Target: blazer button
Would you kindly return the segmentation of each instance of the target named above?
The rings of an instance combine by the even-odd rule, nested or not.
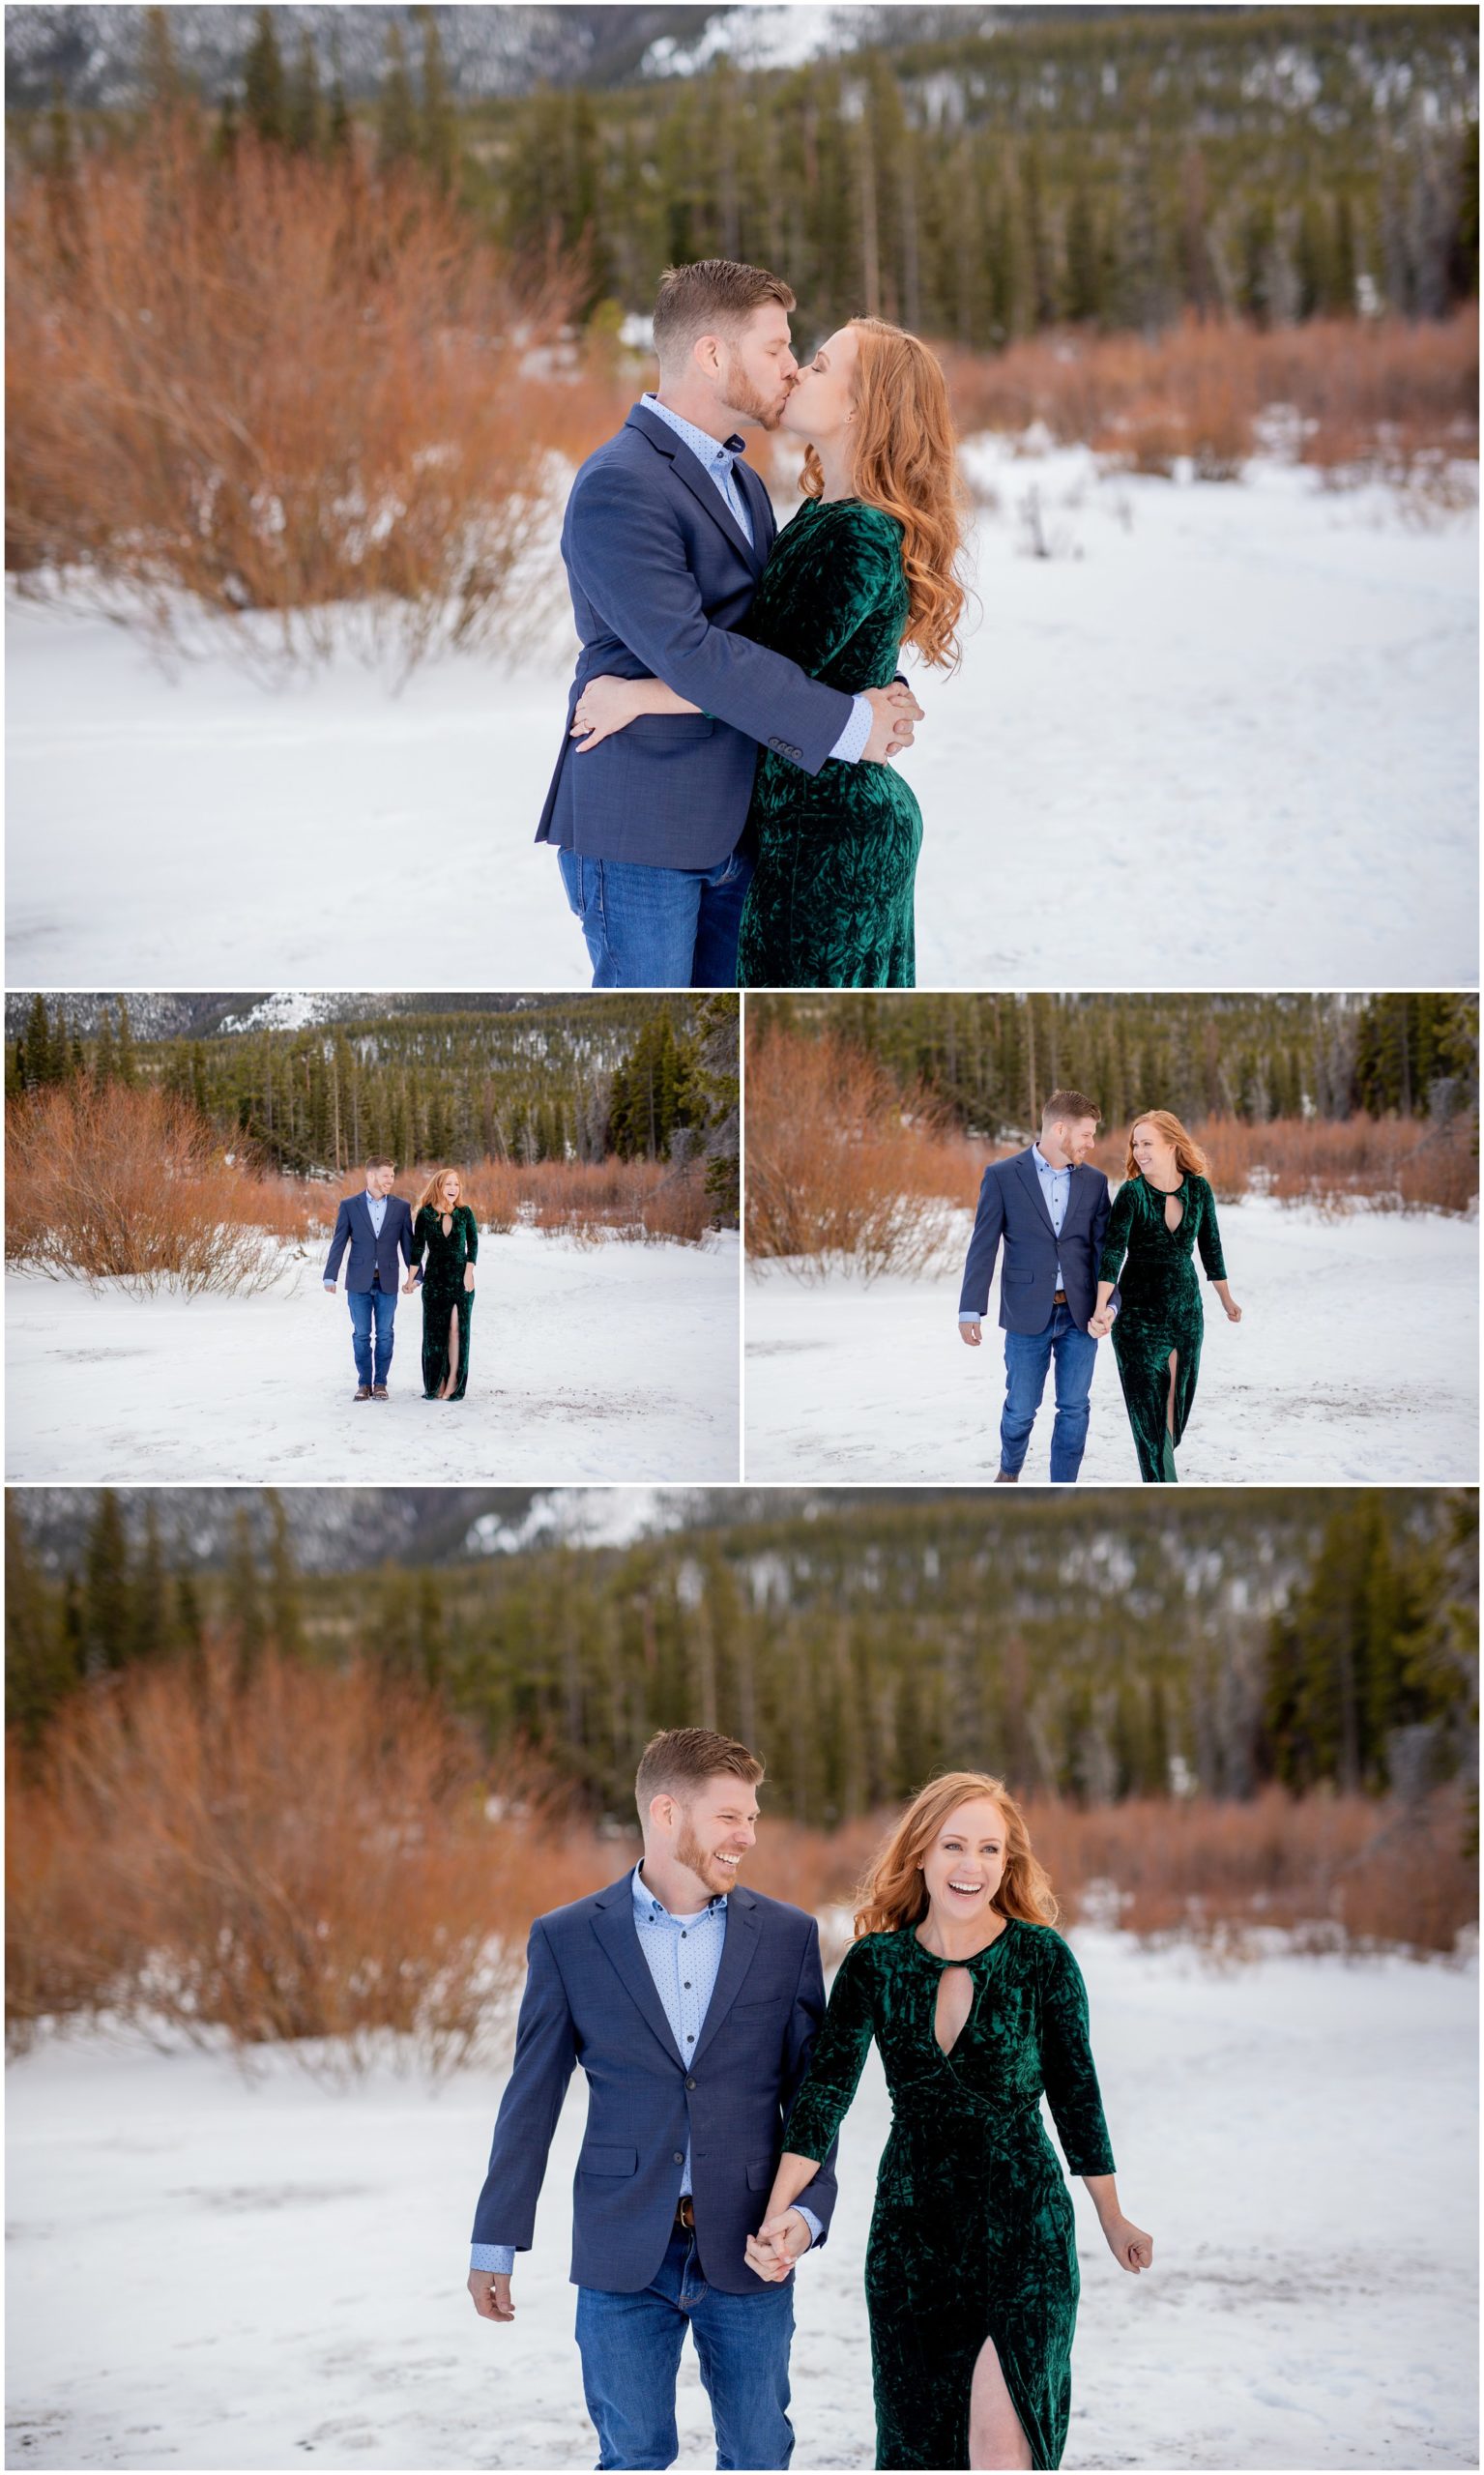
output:
[[[685,2085],[687,2091],[693,2091],[697,2085],[697,2081],[692,2077],[686,2079]]]
[[[684,2153],[681,2151],[672,2152],[672,2159],[675,2164],[683,2166]]]

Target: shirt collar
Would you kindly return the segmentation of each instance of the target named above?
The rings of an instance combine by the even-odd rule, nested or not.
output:
[[[645,405],[672,427],[704,464],[731,464],[745,451],[745,442],[742,436],[734,433],[724,441],[719,441],[699,427],[661,404],[654,393],[646,393],[642,399]]]
[[[1038,1143],[1033,1143],[1032,1149],[1038,1167],[1052,1177],[1068,1174],[1070,1165],[1059,1170],[1053,1167],[1041,1151]]]
[[[670,1911],[659,1902],[642,1879],[640,1865],[635,1866],[631,1878],[633,1904],[637,1918],[653,1921],[677,1922]],[[704,1909],[684,1921],[691,1923],[715,1913],[725,1913],[728,1902],[727,1893],[712,1896]]]

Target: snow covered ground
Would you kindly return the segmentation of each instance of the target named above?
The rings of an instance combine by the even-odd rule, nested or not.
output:
[[[533,2252],[519,2265],[513,2326],[479,2322],[465,2293],[466,2241],[498,2095],[499,2074],[467,2074],[437,2095],[390,2071],[334,2092],[273,2053],[250,2088],[224,2057],[116,2049],[81,2034],[39,2049],[9,2073],[9,2465],[289,2469],[308,2462],[428,2468],[592,2466],[567,2284],[568,2198],[585,2102],[579,2078],[559,2125]],[[1403,1962],[1273,1957],[1224,1971],[1091,1930],[1074,1937],[1090,1986],[1093,2035],[1126,2209],[1155,2239],[1155,2267],[1135,2281],[1115,2269],[1080,2184],[1075,2187],[1082,2276],[1068,2468],[1463,2468],[1476,2463],[1475,1981],[1472,1971]],[[798,2468],[857,2468],[874,2463],[862,2265],[875,2165],[888,2128],[886,2091],[873,2054],[842,2140],[840,2200],[830,2243],[800,2271],[793,2390]],[[714,2462],[705,2403],[689,2348],[682,2372],[681,2465]]]
[[[13,1272],[7,1275],[8,1476],[22,1481],[253,1483],[728,1481],[738,1477],[738,1240],[732,1232],[696,1246],[610,1242],[589,1246],[523,1228],[486,1240],[479,1262],[468,1394],[462,1404],[428,1403],[421,1392],[422,1299],[400,1297],[388,1404],[358,1404],[344,1284],[333,1298],[321,1287],[325,1245],[287,1261],[273,1289],[247,1298],[143,1296]]]
[[[1205,1335],[1196,1403],[1178,1460],[1181,1483],[1475,1483],[1478,1464],[1478,1223],[1437,1214],[1356,1212],[1335,1218],[1261,1197],[1220,1207],[1224,1251],[1242,1323],[1229,1325],[1213,1292],[1204,1287]],[[774,1262],[749,1267],[745,1295],[745,1474],[751,1482],[975,1482],[994,1476],[1004,1379],[997,1274],[977,1352],[960,1342],[955,1320],[972,1215],[962,1214],[962,1243],[936,1277],[885,1277],[867,1286],[842,1272],[802,1283]],[[1100,1346],[1082,1482],[1138,1483],[1138,1471],[1110,1341]],[[1048,1479],[1054,1388],[1050,1376],[1021,1481]]]
[[[1469,986],[1476,980],[1476,519],[1465,514],[1419,526],[1381,488],[1326,495],[1309,473],[1259,460],[1242,484],[1104,478],[1082,450],[1027,458],[986,440],[969,460],[1001,506],[977,530],[978,621],[955,680],[927,677],[920,744],[902,761],[927,820],[918,886],[918,976],[922,985],[1097,987]],[[209,652],[169,680],[132,633],[12,600],[7,637],[10,986],[585,986],[590,969],[550,854],[531,842],[563,728],[569,660],[545,650],[521,670],[491,658],[447,658],[415,674],[402,695],[352,658],[273,692]],[[1026,557],[1024,501],[1034,491],[1052,557]]]

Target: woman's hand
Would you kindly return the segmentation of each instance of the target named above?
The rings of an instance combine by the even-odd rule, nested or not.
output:
[[[587,683],[579,694],[569,734],[578,743],[577,753],[585,752],[642,714],[693,714],[701,709],[682,698],[656,679],[629,680],[604,674]]]
[[[418,1285],[415,1274],[410,1273],[402,1285],[403,1295],[410,1295],[414,1293]]]
[[[1120,2213],[1103,2219],[1103,2229],[1110,2248],[1120,2268],[1136,2274],[1152,2265],[1152,2238]]]
[[[473,1266],[465,1264],[463,1277],[463,1285],[466,1292],[472,1294],[475,1288],[475,1274]]]
[[[1228,1320],[1234,1324],[1238,1324],[1242,1319],[1242,1310],[1233,1297],[1225,1282],[1216,1284],[1219,1297]]]

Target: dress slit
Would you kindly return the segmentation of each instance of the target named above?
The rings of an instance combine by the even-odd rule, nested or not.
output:
[[[1021,2399],[1017,2398],[1010,2374],[1006,2371],[1002,2350],[992,2332],[986,2334],[971,2372],[969,2402],[966,2411],[962,2462],[967,2469],[975,2465],[972,2450],[973,2411],[973,2391],[986,2354],[992,2356],[1018,2425],[1028,2458],[1033,2460],[1034,2454]]]

